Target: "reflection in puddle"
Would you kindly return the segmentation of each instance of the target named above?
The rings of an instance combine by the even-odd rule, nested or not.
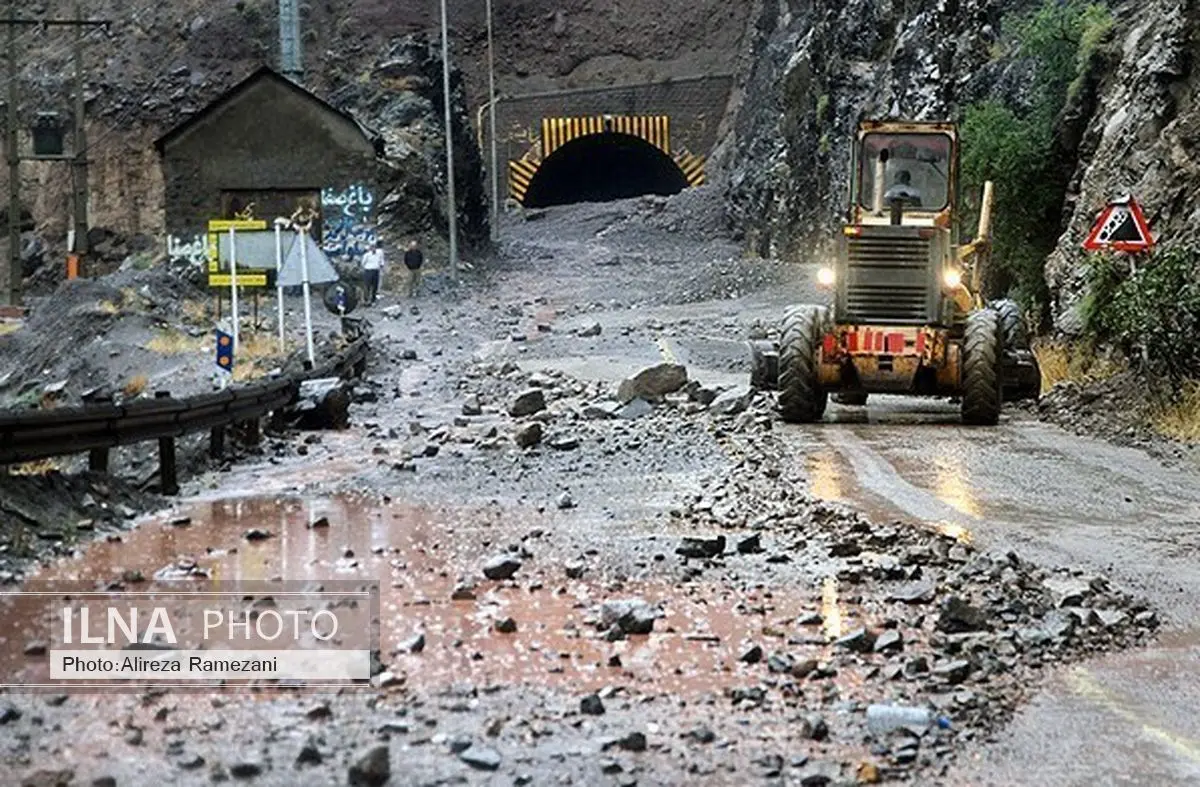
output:
[[[810,479],[810,491],[813,496],[825,500],[835,501],[843,499],[843,491],[841,481],[842,468],[835,454],[828,450],[822,450],[811,455],[808,462],[808,467]]]
[[[962,477],[963,469],[948,458],[943,456],[935,458],[935,494],[940,500],[961,513],[974,518],[981,518],[982,513],[970,486]]]
[[[971,544],[973,541],[973,534],[971,530],[959,524],[947,521],[943,521],[934,523],[933,529],[937,532],[955,539],[960,543],[965,544]]]
[[[322,499],[254,498],[201,502],[147,523],[116,542],[96,542],[80,558],[59,563],[36,577],[109,582],[136,571],[149,578],[164,568],[193,565],[214,580],[283,580],[378,579],[381,588],[382,660],[413,689],[468,682],[480,685],[565,684],[580,692],[619,682],[652,686],[656,692],[703,693],[759,679],[759,671],[737,659],[751,645],[823,657],[827,648],[801,620],[821,608],[829,641],[839,636],[846,616],[862,616],[838,600],[836,580],[828,580],[820,596],[814,588],[750,588],[700,580],[682,585],[663,579],[624,583],[618,590],[598,582],[604,567],[598,563],[581,579],[571,579],[550,555],[553,543],[541,533],[574,526],[553,513],[515,512],[494,506],[428,508],[355,496]],[[652,634],[610,642],[597,627],[601,602],[638,596],[664,610]],[[485,580],[480,569],[485,558],[519,543],[532,553],[511,582]],[[475,582],[474,599],[451,600],[463,577]],[[424,650],[413,654],[404,644],[419,633],[425,636]],[[496,622],[511,617],[517,626],[510,634],[497,631]],[[269,531],[269,538],[251,541],[244,536],[252,528]]]

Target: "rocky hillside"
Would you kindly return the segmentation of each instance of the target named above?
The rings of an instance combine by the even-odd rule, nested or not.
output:
[[[966,107],[990,99],[1021,113],[1034,101],[1030,61],[1004,46],[1005,23],[1042,5],[1030,0],[922,0],[904,3],[855,0],[832,6],[776,0],[764,0],[756,12],[752,41],[743,74],[744,97],[733,134],[722,151],[732,220],[759,254],[795,258],[829,253],[847,193],[851,134],[860,116],[962,120]],[[1098,212],[1111,199],[1130,192],[1141,202],[1160,241],[1183,242],[1195,240],[1200,197],[1189,185],[1196,168],[1192,153],[1199,123],[1194,106],[1197,82],[1188,54],[1198,13],[1190,5],[1166,2],[1109,4],[1112,25],[1087,53],[1065,105],[1054,119],[1052,156],[1064,184],[1061,198],[1044,217],[1043,237],[1060,237],[1046,267],[1056,324],[1068,331],[1080,327],[1075,308],[1085,285],[1086,255],[1079,248]],[[1020,182],[997,186],[1023,189]]]
[[[92,168],[91,224],[117,233],[104,249],[117,263],[124,254],[147,248],[161,248],[162,182],[153,140],[263,63],[276,65],[278,54],[277,0],[173,0],[169,3],[140,0],[82,0],[84,17],[112,20],[110,31],[87,34],[85,58]],[[495,4],[497,90],[509,94],[684,76],[731,68],[741,45],[750,9],[734,2],[668,0],[650,5],[622,0],[521,0]],[[346,0],[301,4],[306,85],[376,123],[394,141],[414,134],[391,125],[420,102],[440,101],[440,18],[437,4],[414,0]],[[485,4],[450,0],[451,59],[462,75],[457,84],[460,129],[467,232],[479,232],[480,218],[472,213],[482,196],[470,194],[478,163],[470,151],[475,111],[487,96]],[[48,110],[71,116],[71,34],[61,29],[23,29],[19,34],[21,128],[28,128],[37,112]],[[61,164],[28,163],[21,166],[25,206],[38,230],[24,238],[30,266],[61,251],[69,221],[69,169]],[[380,69],[398,54],[404,65],[434,75],[425,94],[402,98],[407,107],[384,106],[379,97]],[[431,174],[418,168],[401,166],[400,198],[416,197],[409,214],[428,208]],[[19,4],[21,18],[70,17],[71,0],[43,0]],[[440,134],[440,107],[428,118],[434,129],[415,132],[422,149]],[[406,41],[411,34],[426,34],[434,48],[416,57]],[[438,151],[423,150],[434,170]]]

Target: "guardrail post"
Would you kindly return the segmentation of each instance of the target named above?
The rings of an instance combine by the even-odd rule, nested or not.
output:
[[[179,491],[177,479],[177,471],[175,447],[175,441],[173,437],[159,437],[160,472],[161,490],[164,495],[176,495]],[[158,391],[154,397],[159,399],[169,398],[171,394],[167,391]]]
[[[89,453],[89,470],[92,472],[107,474],[109,463],[109,449],[105,448],[92,448]]]
[[[261,424],[259,418],[254,418],[241,422],[241,436],[244,444],[250,446],[258,445],[261,441]]]
[[[225,428],[222,426],[212,427],[210,434],[209,454],[212,459],[221,459],[224,455],[224,444]]]

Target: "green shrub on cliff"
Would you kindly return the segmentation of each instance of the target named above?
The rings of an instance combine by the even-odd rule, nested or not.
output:
[[[1081,84],[1097,48],[1113,26],[1111,12],[1103,4],[1073,0],[1044,0],[1041,6],[1026,15],[1005,18],[1006,48],[1010,55],[1031,62],[1033,76],[1028,107],[1017,110],[993,99],[966,107],[962,121],[963,153],[963,180],[968,194],[978,194],[987,179],[996,182],[996,199],[993,227],[994,240],[993,269],[987,283],[991,297],[1009,292],[1027,305],[1044,308],[1049,299],[1044,274],[1044,260],[1059,238],[1066,176],[1055,147],[1056,123],[1065,106]],[[976,218],[968,216],[964,230],[969,233]]]
[[[1090,260],[1088,295],[1081,310],[1086,329],[1097,340],[1117,346],[1148,374],[1167,378],[1178,390],[1190,379],[1200,379],[1200,308],[1200,251],[1173,247],[1131,259],[1125,256],[1099,255]]]

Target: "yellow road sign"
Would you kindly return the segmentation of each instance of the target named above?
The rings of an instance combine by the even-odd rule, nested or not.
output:
[[[211,220],[207,223],[209,232],[227,232],[232,229],[236,231],[243,231],[264,230],[268,228],[268,222],[264,220]]]
[[[266,287],[268,283],[267,273],[246,273],[248,274],[238,274],[237,279],[238,286],[243,287]],[[230,274],[210,274],[208,278],[208,285],[211,287],[230,287],[232,283]]]

